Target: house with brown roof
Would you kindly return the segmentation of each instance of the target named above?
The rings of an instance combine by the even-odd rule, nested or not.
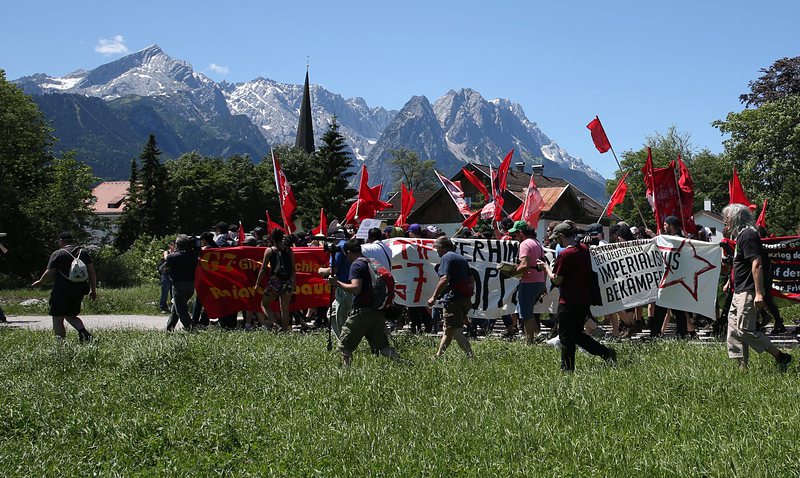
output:
[[[581,226],[600,221],[606,227],[620,219],[616,215],[600,217],[605,207],[564,179],[549,177],[544,175],[543,166],[535,165],[531,173],[525,173],[523,164],[518,163],[515,168],[509,170],[507,178],[507,190],[504,194],[504,216],[514,212],[525,199],[531,174],[544,202],[536,235],[542,238],[549,222],[560,222],[569,218]],[[408,223],[436,224],[450,235],[460,228],[464,218],[460,213],[444,188],[442,186],[423,201],[418,197],[416,206],[409,215]],[[483,203],[484,197],[465,177],[460,169],[450,180],[460,181],[468,204]],[[475,173],[489,187],[490,170],[488,166],[470,163],[464,167]],[[394,219],[400,213],[398,206]]]
[[[90,231],[95,242],[101,242],[113,240],[119,226],[119,220],[123,212],[128,195],[129,181],[106,181],[98,184],[91,190],[95,200],[92,205],[92,209],[95,214],[102,219],[101,223],[105,225],[100,229],[94,229]]]

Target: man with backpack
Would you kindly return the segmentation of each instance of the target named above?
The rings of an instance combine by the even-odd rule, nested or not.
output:
[[[443,236],[435,239],[434,246],[441,259],[438,271],[440,279],[434,292],[427,302],[431,308],[438,299],[444,308],[445,330],[435,357],[441,357],[454,338],[468,357],[474,357],[469,341],[462,331],[472,305],[471,303],[474,292],[474,280],[469,269],[469,265],[464,257],[454,252],[455,246],[448,237]]]
[[[354,296],[353,307],[341,329],[339,350],[342,354],[343,364],[347,366],[352,362],[352,355],[362,338],[366,337],[371,349],[394,360],[398,358],[396,350],[391,346],[385,333],[385,306],[392,301],[394,293],[393,281],[388,271],[375,261],[367,258],[362,254],[361,245],[358,239],[351,239],[344,244],[343,251],[350,263],[349,283],[340,281],[334,275],[328,279],[331,286],[337,287]]]
[[[54,285],[50,298],[50,314],[53,318],[53,326],[54,334],[61,339],[66,338],[65,320],[78,331],[80,342],[90,342],[93,336],[87,331],[79,316],[83,297],[88,294],[92,301],[97,298],[96,285],[96,274],[91,256],[80,246],[73,245],[73,235],[69,232],[62,232],[58,237],[59,249],[52,253],[45,271],[39,279],[30,285],[34,287],[53,281]]]

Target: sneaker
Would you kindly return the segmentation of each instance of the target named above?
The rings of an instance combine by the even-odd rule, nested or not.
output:
[[[788,368],[789,364],[791,363],[793,358],[790,354],[782,352],[780,356],[776,360],[778,367],[781,372],[785,372]]]
[[[605,359],[609,366],[614,366],[617,364],[617,354],[615,349],[611,348],[609,348],[608,357]]]

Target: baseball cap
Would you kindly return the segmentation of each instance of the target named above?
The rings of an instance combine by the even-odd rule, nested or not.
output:
[[[419,224],[415,223],[409,226],[408,231],[415,234],[420,234],[421,232],[421,227]]]
[[[588,235],[592,236],[596,236],[602,234],[603,232],[603,228],[601,224],[597,223],[593,223],[588,226],[586,231]]]
[[[575,234],[576,230],[571,223],[565,221],[555,226],[549,238],[550,239],[556,239],[558,235],[572,236]]]
[[[529,229],[527,222],[523,220],[515,221],[512,228],[508,230],[509,233],[513,233],[523,231],[525,231]]]
[[[72,240],[73,238],[73,236],[71,232],[66,231],[59,233],[58,238],[60,240]]]

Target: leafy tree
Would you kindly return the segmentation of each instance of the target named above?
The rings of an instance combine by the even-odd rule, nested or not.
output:
[[[640,225],[642,221],[638,211],[643,215],[648,227],[655,230],[655,226],[651,207],[646,199],[644,180],[642,169],[647,157],[647,147],[651,148],[654,167],[666,167],[670,161],[675,160],[680,156],[689,169],[695,184],[695,198],[694,211],[701,209],[705,198],[710,197],[713,203],[718,206],[718,210],[727,203],[727,180],[723,179],[727,163],[717,156],[704,149],[699,151],[691,142],[689,134],[681,133],[674,124],[664,133],[657,133],[647,138],[644,147],[638,150],[627,150],[622,155],[621,164],[623,172],[617,171],[615,179],[607,181],[606,190],[611,195],[625,171],[629,173],[627,181],[628,189],[624,202],[615,208],[614,213],[630,224]]]
[[[258,220],[264,218],[264,210],[270,208],[275,212],[277,201],[270,168],[268,177],[264,166],[256,165],[246,156],[233,156],[225,160],[213,157],[205,157],[196,152],[183,155],[177,159],[166,163],[170,179],[170,183],[174,190],[176,203],[174,220],[178,231],[195,234],[208,230],[218,221],[232,222],[242,220],[246,228],[250,229],[258,225]]]
[[[756,80],[749,82],[750,93],[740,95],[739,100],[747,106],[754,106],[758,107],[765,103],[782,99],[788,96],[800,94],[800,57],[787,58],[778,59],[769,69],[759,69],[764,74]]]
[[[800,220],[800,119],[800,95],[794,94],[772,101],[761,103],[758,108],[729,113],[726,119],[713,123],[722,133],[730,134],[730,138],[724,141],[726,159],[736,167],[743,185],[750,201],[761,204],[764,198],[769,198],[767,221],[770,231],[779,234],[794,233]]]
[[[435,190],[438,184],[434,171],[435,160],[421,160],[416,152],[402,147],[397,149],[392,149],[389,152],[393,158],[388,161],[392,168],[395,190],[399,192],[401,183],[405,183],[406,187],[418,191],[430,191]]]
[[[93,198],[91,190],[93,185],[98,182],[98,178],[94,177],[91,167],[78,161],[74,152],[68,152],[61,158],[56,158],[47,165],[44,171],[47,179],[38,196],[23,206],[29,216],[36,221],[35,229],[41,231],[41,237],[54,238],[61,230],[70,230],[79,240],[88,238],[86,226],[94,224],[96,217],[91,208]]]
[[[354,176],[352,155],[348,151],[344,136],[339,131],[339,125],[335,116],[334,116],[322,138],[323,144],[316,153],[320,167],[319,190],[320,198],[326,198],[322,202],[327,213],[341,219],[346,215],[350,201],[356,196],[357,191],[349,186],[350,178]]]

